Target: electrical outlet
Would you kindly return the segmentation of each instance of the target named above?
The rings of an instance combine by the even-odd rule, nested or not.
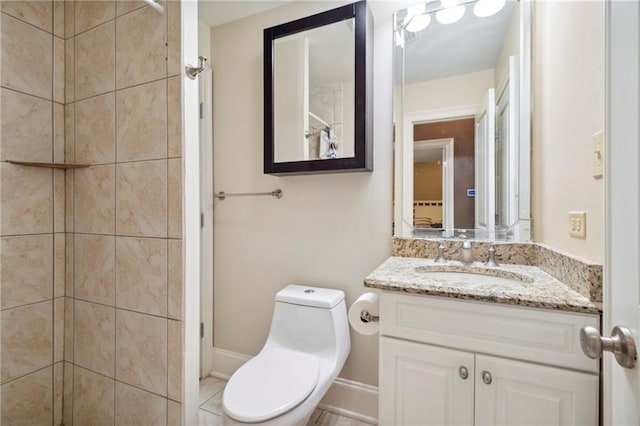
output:
[[[593,148],[593,178],[599,179],[603,177],[603,170],[604,166],[603,155],[603,134],[601,131],[594,134],[592,138]]]
[[[569,233],[570,236],[576,238],[586,239],[586,212],[574,211],[569,213],[569,224],[570,228]]]

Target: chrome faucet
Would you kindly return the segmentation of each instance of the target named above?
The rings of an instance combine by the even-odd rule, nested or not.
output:
[[[492,267],[498,267],[499,265],[495,260],[495,248],[493,243],[489,247],[488,252],[488,256],[487,260],[484,264],[485,266]]]
[[[467,240],[463,241],[462,246],[460,252],[460,261],[465,264],[469,264],[473,263],[473,255],[471,242]]]

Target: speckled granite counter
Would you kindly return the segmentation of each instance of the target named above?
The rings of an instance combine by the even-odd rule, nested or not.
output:
[[[556,279],[536,266],[511,264],[504,264],[497,268],[487,268],[479,262],[472,263],[471,267],[490,269],[496,273],[495,284],[489,277],[483,276],[480,282],[451,279],[441,280],[431,277],[424,272],[441,270],[442,266],[435,263],[432,259],[405,257],[390,257],[365,279],[365,287],[383,290],[462,299],[567,311],[598,314],[601,310],[602,304],[598,302],[593,302]],[[470,267],[456,261],[447,261],[446,272],[453,272],[458,269],[463,272]],[[508,282],[504,279],[518,277]]]

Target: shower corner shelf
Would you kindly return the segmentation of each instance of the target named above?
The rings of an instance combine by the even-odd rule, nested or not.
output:
[[[7,163],[31,167],[49,168],[62,169],[66,170],[67,169],[71,169],[86,168],[92,166],[89,164],[76,164],[66,163],[44,162],[28,162],[20,161],[6,160]]]

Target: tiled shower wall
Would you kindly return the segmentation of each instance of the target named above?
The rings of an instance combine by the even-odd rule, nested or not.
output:
[[[16,160],[41,162],[64,161],[64,3],[42,2],[34,3],[1,1],[0,6],[0,121],[0,263],[1,329],[0,333],[1,409],[0,423],[4,425],[43,425],[60,424],[62,419],[64,296],[65,265],[64,192],[65,171],[46,168],[34,168],[9,164],[5,160]]]
[[[179,424],[181,405],[182,301],[181,197],[180,26],[178,1],[164,3],[167,13],[160,15],[139,1],[2,2],[2,160],[51,161],[91,164],[91,168],[63,171],[19,167],[2,163],[2,380],[2,420],[8,424]],[[39,18],[44,24],[42,30],[35,28]]]

